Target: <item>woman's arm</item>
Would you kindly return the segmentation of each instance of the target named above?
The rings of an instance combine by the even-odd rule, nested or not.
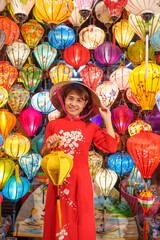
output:
[[[104,121],[105,126],[106,130],[107,133],[114,138],[115,138],[115,134],[112,123],[111,118],[111,113],[109,109],[109,108],[102,106],[99,108],[99,111]]]
[[[41,153],[42,157],[43,157],[51,152],[51,151],[58,143],[59,139],[57,134],[52,134],[54,135],[49,136],[46,141],[44,146],[41,151]]]

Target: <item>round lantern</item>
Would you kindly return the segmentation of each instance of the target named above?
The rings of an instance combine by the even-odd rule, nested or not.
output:
[[[5,8],[7,4],[7,0],[2,0],[1,3],[0,7],[0,11],[3,11]]]
[[[96,174],[97,174],[101,167],[103,162],[103,157],[99,154],[93,151],[89,151],[89,153],[88,160],[90,173],[93,180],[94,182],[95,178]]]
[[[6,51],[7,54],[12,64],[15,68],[20,69],[24,64],[30,53],[30,49],[27,44],[24,43],[20,40],[17,41],[7,46]]]
[[[90,121],[95,123],[100,126],[101,123],[103,119],[100,113],[98,115],[90,119]]]
[[[10,1],[7,1],[7,9],[9,12],[12,18],[16,23],[21,23],[15,18],[13,9],[10,3]]]
[[[45,133],[45,127],[43,127],[40,133],[34,137],[32,141],[31,140],[31,145],[34,152],[40,154],[41,152],[41,150],[43,146]]]
[[[103,106],[109,107],[113,104],[117,97],[119,92],[118,88],[111,82],[109,81],[104,81],[103,83],[99,85],[96,89],[96,93],[97,93],[101,101]]]
[[[138,118],[132,122],[128,127],[128,131],[130,136],[132,136],[142,131],[152,131],[152,129],[151,125],[150,125],[144,121],[139,118]]]
[[[79,10],[79,12],[83,18],[84,19],[85,19],[90,16],[90,15],[92,12],[93,7],[94,7],[98,0],[90,0],[86,1],[82,0],[75,0],[77,6]]]
[[[50,45],[49,43],[45,42],[41,44],[34,48],[34,55],[42,70],[47,71],[51,65],[54,61],[57,55],[57,50]]]
[[[151,178],[152,174],[159,164],[160,160],[160,136],[156,134],[149,131],[145,131],[134,135],[134,136],[129,137],[127,141],[127,147],[128,151],[132,157],[137,167],[141,174],[142,178]]]
[[[145,66],[146,66],[145,62],[133,69],[129,76],[129,83],[132,90],[135,95],[141,106],[142,110],[152,110],[155,104],[155,98],[156,94],[160,89],[160,66],[150,61],[148,63],[148,77],[146,80],[145,73]]]
[[[84,47],[79,43],[75,42],[77,43],[75,43],[71,46],[65,49],[64,51],[63,58],[67,64],[71,65],[71,66],[77,70],[79,67],[84,65],[87,64],[90,59],[90,54],[89,50]]]
[[[12,85],[16,79],[18,75],[18,72],[16,68],[15,68],[6,61],[1,61],[0,64],[0,86],[1,86],[7,90],[9,90]]]
[[[43,184],[47,184],[49,180],[49,179],[42,169],[41,167],[37,172],[36,174],[36,178],[39,182]]]
[[[42,113],[41,113],[33,108],[34,107],[28,107],[20,113],[19,118],[20,121],[27,134],[27,136],[34,136],[34,135],[38,128],[42,120]]]
[[[29,151],[30,147],[30,141],[26,137],[19,133],[13,133],[13,134],[7,137],[4,143],[4,150],[6,154],[12,157],[17,159],[18,158],[24,155]]]
[[[8,93],[6,89],[2,87],[0,87],[0,109],[4,104],[5,106],[5,104],[8,100]]]
[[[57,24],[57,25],[61,23],[66,21],[70,16],[74,6],[72,0],[66,0],[62,1],[58,0],[59,1],[53,0],[49,1],[41,0],[36,0],[35,5],[35,9],[41,19],[49,25],[50,29],[54,29],[55,25]]]
[[[160,35],[160,31],[156,32],[150,37],[150,42],[151,46],[155,48],[156,50],[160,51],[160,46],[159,41]]]
[[[104,31],[100,28],[93,25],[90,25],[86,27],[81,30],[79,34],[79,42],[86,48],[90,50],[92,50],[96,48],[103,43],[105,39],[105,35]]]
[[[121,90],[127,90],[129,87],[129,74],[130,74],[132,70],[124,66],[122,66],[120,67],[111,74],[109,80]]]
[[[5,44],[9,45],[18,40],[20,32],[18,25],[13,21],[8,18],[9,17],[0,16],[0,29],[1,29],[5,32],[6,36],[6,39]]]
[[[106,7],[104,3],[104,1],[100,1],[96,4],[95,9],[96,18],[101,22],[107,27],[111,25],[113,22],[110,16],[109,11]]]
[[[25,66],[20,69],[19,73],[19,77],[20,79],[23,83],[26,89],[32,92],[33,91],[36,89],[43,76],[42,70],[37,67],[33,64],[26,64]]]
[[[75,34],[73,29],[69,27],[62,23],[63,24],[59,24],[53,31],[51,30],[49,31],[48,36],[48,40],[49,42],[52,46],[53,47],[57,49],[64,49],[72,45],[75,41]]]
[[[128,153],[124,152],[117,152],[113,154],[108,158],[108,167],[112,170],[116,172],[117,174],[122,176],[123,175],[131,171],[134,165],[133,159],[132,158]]]
[[[149,124],[153,127],[152,128],[153,132],[159,134],[160,132],[160,113],[156,107],[154,110],[153,108],[153,111],[146,116],[144,116],[144,120]]]
[[[28,179],[30,180],[34,178],[41,165],[42,159],[41,155],[37,153],[32,152],[28,152],[28,153],[18,159],[18,161],[21,167],[25,173]]]
[[[69,81],[72,77],[73,73],[71,68],[69,67],[64,63],[58,63],[56,67],[55,65],[54,67],[50,69],[49,74],[50,77],[53,83],[55,84],[59,82],[65,81]]]
[[[158,93],[157,91],[156,98],[156,104],[159,111],[160,111],[160,90]]]
[[[114,22],[118,19],[121,14],[122,10],[124,9],[126,5],[128,0],[123,0],[119,1],[115,0],[104,0],[105,5],[106,7],[109,11],[111,18]]]
[[[29,21],[22,24],[21,29],[21,33],[23,37],[23,38],[29,47],[33,49],[36,47],[42,37],[44,33],[44,29],[36,20],[32,19],[29,20]]]
[[[48,116],[48,120],[51,121],[59,118],[60,117],[60,113],[56,108],[55,110],[49,113]]]
[[[121,51],[119,47],[115,45],[115,47],[112,42],[107,41],[105,42],[99,46],[94,50],[94,56],[97,62],[98,62],[106,66],[112,65],[117,62],[120,58],[121,54]]]
[[[14,114],[19,114],[22,110],[28,101],[30,97],[30,93],[24,88],[20,84],[16,84],[12,86],[8,92],[8,103],[11,109]]]
[[[48,24],[44,22],[41,18],[36,11],[35,6],[34,6],[32,11],[33,13],[34,18],[39,22],[39,23],[47,25]]]
[[[6,41],[6,34],[1,28],[0,30],[0,51],[2,49]]]
[[[128,88],[126,92],[126,96],[128,100],[132,103],[137,106],[141,106],[140,105],[137,99],[131,89],[132,88]]]
[[[7,137],[14,127],[16,123],[16,118],[13,114],[8,111],[8,109],[0,109],[0,134],[2,134],[4,137],[5,138]]]
[[[127,105],[119,105],[118,107],[113,109],[111,113],[111,117],[114,124],[119,134],[124,134],[128,126],[131,122],[133,118],[133,114],[134,115],[132,110],[127,107]]]
[[[131,62],[132,61],[134,63],[139,64],[143,63],[141,62],[145,60],[145,43],[141,40],[137,40],[137,41],[129,46],[127,50],[127,55]]]
[[[33,95],[31,99],[31,103],[32,107],[38,111],[39,111],[44,114],[47,114],[55,109],[51,102],[49,98],[49,90],[45,90],[41,92],[39,92]]]
[[[15,166],[14,162],[12,160],[4,158],[0,158],[0,173],[1,171],[0,178],[0,189],[3,189],[6,183],[11,176],[14,170]]]
[[[80,77],[81,77],[84,84],[91,88],[95,91],[98,86],[100,83],[103,77],[103,70],[95,65],[94,63],[90,63],[80,71]]]

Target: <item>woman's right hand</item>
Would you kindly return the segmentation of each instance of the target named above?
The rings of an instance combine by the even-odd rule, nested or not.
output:
[[[55,147],[56,146],[57,146],[59,139],[58,135],[56,134],[52,134],[54,135],[49,136],[46,141],[46,149],[47,151],[51,151],[51,149]]]

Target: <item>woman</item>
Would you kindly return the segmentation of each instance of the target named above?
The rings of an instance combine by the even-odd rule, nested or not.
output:
[[[50,152],[54,147],[55,150],[59,149],[59,143],[62,150],[73,158],[73,167],[69,175],[60,187],[60,197],[62,217],[62,229],[60,229],[58,222],[58,214],[56,196],[57,189],[50,181],[48,188],[45,210],[44,229],[43,240],[95,240],[96,236],[93,195],[92,183],[88,165],[88,154],[90,146],[93,141],[107,151],[114,153],[117,149],[117,142],[111,120],[111,114],[108,108],[102,106],[99,98],[93,90],[78,82],[66,81],[54,85],[50,91],[50,98],[53,105],[61,112],[61,116],[59,119],[51,121],[47,124],[45,135],[44,144],[41,152],[43,157]],[[103,119],[106,127],[106,131],[102,130],[99,126],[88,120],[100,113]]]

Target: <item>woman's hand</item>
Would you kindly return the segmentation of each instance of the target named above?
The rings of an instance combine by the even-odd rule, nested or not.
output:
[[[106,132],[114,138],[115,138],[115,134],[112,123],[111,118],[111,114],[110,109],[104,106],[100,106],[102,107],[99,107],[99,111],[104,121],[105,126],[106,130]]]
[[[105,118],[106,119],[110,118],[111,120],[111,113],[109,108],[104,106],[100,106],[102,107],[99,107],[99,111],[101,115],[105,122]]]
[[[57,134],[53,134],[53,135],[48,137],[46,141],[45,147],[43,149],[41,153],[42,156],[44,156],[50,153],[53,148],[58,144],[59,140],[59,138]]]

